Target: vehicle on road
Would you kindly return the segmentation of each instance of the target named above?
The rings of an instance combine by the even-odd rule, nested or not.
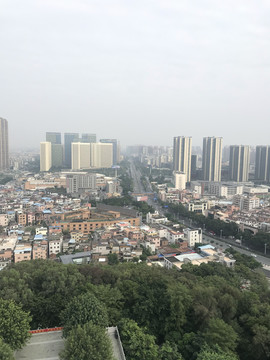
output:
[[[251,256],[256,258],[258,256],[256,254],[252,253],[250,254]]]

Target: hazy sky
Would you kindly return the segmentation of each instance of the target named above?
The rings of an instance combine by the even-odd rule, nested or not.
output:
[[[224,144],[270,144],[270,0],[95,0],[0,0],[0,115],[9,121],[11,149],[23,146],[39,146],[39,141],[45,141],[45,131],[78,132],[88,132],[97,133],[98,138],[118,138],[122,144],[150,144],[171,145],[173,136],[193,136],[193,145],[202,145],[202,136],[224,136]]]

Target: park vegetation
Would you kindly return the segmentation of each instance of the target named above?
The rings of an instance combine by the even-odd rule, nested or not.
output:
[[[264,360],[270,357],[270,298],[269,285],[265,277],[258,270],[258,263],[253,259],[238,254],[235,269],[229,269],[218,263],[203,264],[199,266],[187,264],[180,270],[168,270],[154,266],[150,267],[143,263],[115,263],[105,266],[83,265],[65,265],[56,262],[39,260],[24,262],[12,265],[0,272],[0,360],[2,351],[8,354],[10,350],[22,347],[29,336],[27,330],[41,328],[64,326],[64,336],[68,339],[65,349],[61,355],[61,359],[90,359],[88,351],[102,354],[91,359],[112,359],[110,344],[104,332],[105,326],[118,326],[127,360]],[[98,346],[96,339],[101,337],[105,340]]]

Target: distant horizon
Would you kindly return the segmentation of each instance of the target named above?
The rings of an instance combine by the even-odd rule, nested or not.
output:
[[[241,144],[255,146],[269,143],[270,119],[269,95],[270,91],[270,21],[270,3],[265,0],[259,2],[210,0],[206,1],[140,0],[133,2],[103,0],[99,1],[51,0],[44,1],[28,0],[24,2],[15,0],[2,2],[0,15],[1,69],[0,116],[9,121],[10,148],[35,147],[45,138],[45,132],[61,129],[72,133],[76,128],[82,133],[96,133],[99,138],[117,138],[123,146],[139,143],[150,145],[170,146],[174,136],[192,136],[194,146],[201,146],[203,136],[223,136],[225,145]]]

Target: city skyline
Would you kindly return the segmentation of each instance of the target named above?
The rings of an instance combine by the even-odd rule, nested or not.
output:
[[[63,128],[69,132],[94,132],[101,138],[117,138],[123,146],[139,142],[148,145],[169,145],[176,133],[192,135],[194,145],[200,145],[202,136],[222,136],[226,145],[242,143],[251,145],[268,144],[270,110],[268,104],[268,95],[270,91],[269,54],[270,40],[270,5],[265,0],[257,4],[241,0],[236,3],[220,1],[195,2],[169,0],[126,2],[118,0],[113,4],[107,0],[100,2],[78,2],[74,0],[40,1],[28,0],[23,2],[15,1],[5,2],[1,8],[1,30],[0,39],[2,52],[1,63],[0,116],[9,120],[11,148],[28,147],[37,147],[46,130],[59,131]]]

